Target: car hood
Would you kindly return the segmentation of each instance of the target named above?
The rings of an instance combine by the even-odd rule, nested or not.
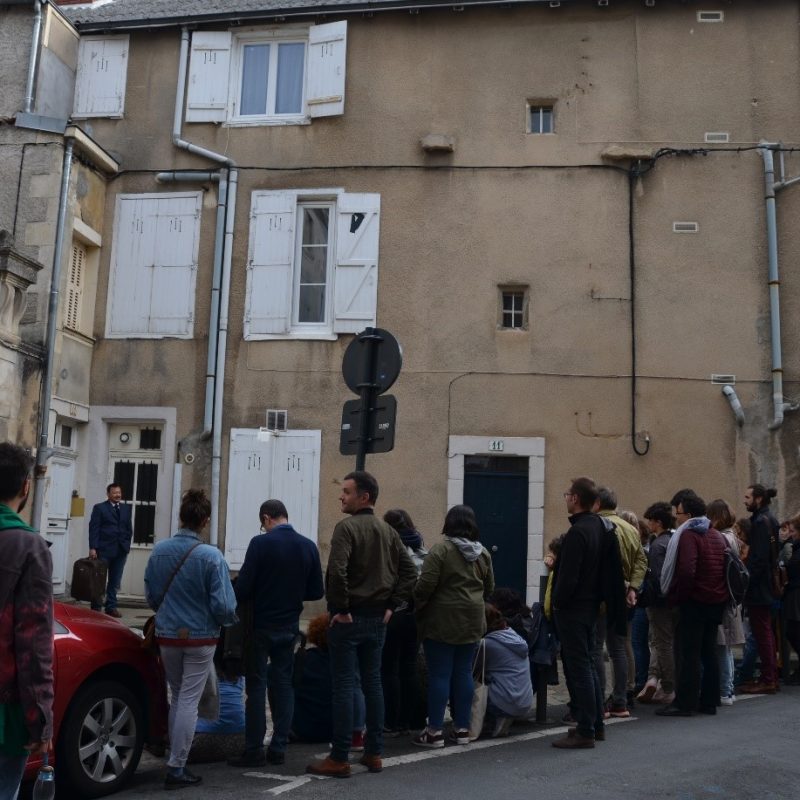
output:
[[[102,630],[105,636],[113,636],[138,639],[140,638],[123,623],[109,616],[78,605],[55,603],[55,617],[74,633],[80,636],[80,631],[88,627],[97,631]]]

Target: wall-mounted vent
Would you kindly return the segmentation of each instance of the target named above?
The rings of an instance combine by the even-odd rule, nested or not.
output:
[[[736,376],[732,374],[711,374],[711,384],[730,385],[734,385],[736,381]]]
[[[699,225],[697,222],[683,221],[674,221],[672,227],[673,233],[690,233],[695,234],[699,232]]]
[[[288,427],[288,415],[287,410],[267,409],[267,421],[266,428],[271,431],[286,431]]]
[[[697,11],[697,21],[701,23],[720,23],[724,21],[724,11]]]
[[[704,135],[704,141],[707,143],[728,143],[730,140],[730,134],[727,132],[706,132]]]

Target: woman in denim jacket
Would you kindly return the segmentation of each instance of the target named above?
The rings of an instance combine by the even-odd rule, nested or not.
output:
[[[156,543],[144,573],[147,604],[156,611],[156,637],[171,694],[169,718],[170,753],[164,787],[170,789],[199,784],[202,780],[185,769],[198,715],[198,704],[210,670],[221,626],[231,626],[236,620],[236,602],[226,562],[218,549],[202,543],[199,534],[210,520],[211,504],[203,491],[189,490],[184,494],[179,513],[181,528],[169,539]]]

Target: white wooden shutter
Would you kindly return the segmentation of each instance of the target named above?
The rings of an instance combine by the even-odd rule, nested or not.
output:
[[[107,314],[107,335],[111,337],[127,337],[139,335],[147,331],[152,280],[152,270],[154,243],[154,226],[156,202],[143,196],[121,195],[117,199],[117,207],[114,225],[108,309]]]
[[[153,264],[148,328],[147,333],[155,335],[190,337],[192,333],[195,296],[195,285],[198,257],[201,207],[201,192],[160,198],[158,202],[155,223],[155,248]]]
[[[341,194],[337,202],[336,260],[334,283],[334,319],[333,328],[335,333],[358,333],[368,326],[374,326],[376,321],[378,270],[380,194]]]
[[[254,192],[252,197],[250,227],[250,235],[244,329],[245,339],[251,339],[263,335],[287,333],[290,329],[295,242],[296,194],[289,192]]]
[[[129,42],[129,37],[125,35],[112,37],[82,37],[80,41],[76,79],[74,113],[75,117],[119,117],[123,116],[125,95]]]
[[[290,521],[297,531],[315,542],[318,542],[319,470],[321,442],[321,431],[316,430],[304,431],[295,430],[276,433],[273,437],[273,467],[270,496],[281,499],[287,507]]]
[[[259,533],[258,510],[260,503],[273,496],[270,492],[271,485],[273,440],[259,441],[257,430],[233,428],[231,432],[228,475],[227,506],[225,526],[224,554],[229,566],[233,569],[241,568],[250,539]]]
[[[347,22],[341,21],[322,25],[311,26],[309,30],[308,65],[306,88],[306,100],[309,117],[318,117],[340,115],[344,113]]]
[[[186,122],[222,122],[226,119],[229,85],[229,76],[232,36],[230,32],[195,32],[192,37],[186,112]]]
[[[80,243],[74,242],[72,246],[72,253],[69,268],[64,309],[64,327],[73,330],[79,331],[81,319],[82,292],[87,256],[87,251]]]

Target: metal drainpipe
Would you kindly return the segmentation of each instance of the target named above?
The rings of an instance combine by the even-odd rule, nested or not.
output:
[[[56,336],[58,319],[60,284],[62,269],[62,253],[72,167],[74,140],[66,137],[62,174],[49,300],[46,341],[45,372],[42,380],[40,406],[40,426],[35,469],[31,518],[33,527],[39,529],[44,502],[47,461],[50,454],[49,443],[49,425]]]
[[[226,204],[224,213],[225,231],[221,268],[218,313],[218,324],[213,327],[216,340],[216,349],[212,350],[209,336],[208,374],[206,384],[206,398],[204,424],[206,431],[209,412],[213,407],[212,426],[212,466],[210,543],[218,547],[221,456],[222,443],[221,433],[224,392],[224,380],[231,270],[232,244],[238,176],[234,161],[226,156],[190,143],[181,137],[183,110],[189,58],[189,32],[187,27],[183,27],[181,33],[178,80],[173,125],[172,140],[174,145],[196,155],[202,156],[228,167],[228,180]],[[213,406],[208,395],[213,386]],[[220,213],[218,205],[217,225],[219,231]],[[211,367],[212,354],[215,362],[213,371]],[[214,303],[212,297],[212,315]]]
[[[783,395],[783,376],[781,342],[780,307],[780,285],[778,263],[777,219],[776,210],[776,189],[784,186],[776,186],[773,153],[772,148],[778,146],[772,143],[761,141],[759,151],[764,161],[766,214],[768,254],[768,279],[770,302],[771,346],[774,418],[768,427],[772,432],[781,427],[784,420],[784,411],[795,410],[795,406],[785,403]]]
[[[44,0],[38,0],[35,4],[31,50],[26,85],[26,92],[23,105],[23,113],[30,113],[32,109],[34,100],[34,90],[38,59],[40,42]]]
[[[737,424],[740,427],[744,425],[745,419],[743,408],[734,388],[731,385],[727,384],[722,387],[722,393],[727,399],[735,416]]]
[[[219,331],[216,359],[217,368],[214,403],[214,416],[212,428],[212,474],[211,499],[213,510],[210,526],[210,543],[217,546],[219,539],[219,507],[222,441],[222,421],[227,340],[233,239],[238,181],[238,170],[230,168],[228,177],[229,185],[229,198],[226,216],[220,302]]]

